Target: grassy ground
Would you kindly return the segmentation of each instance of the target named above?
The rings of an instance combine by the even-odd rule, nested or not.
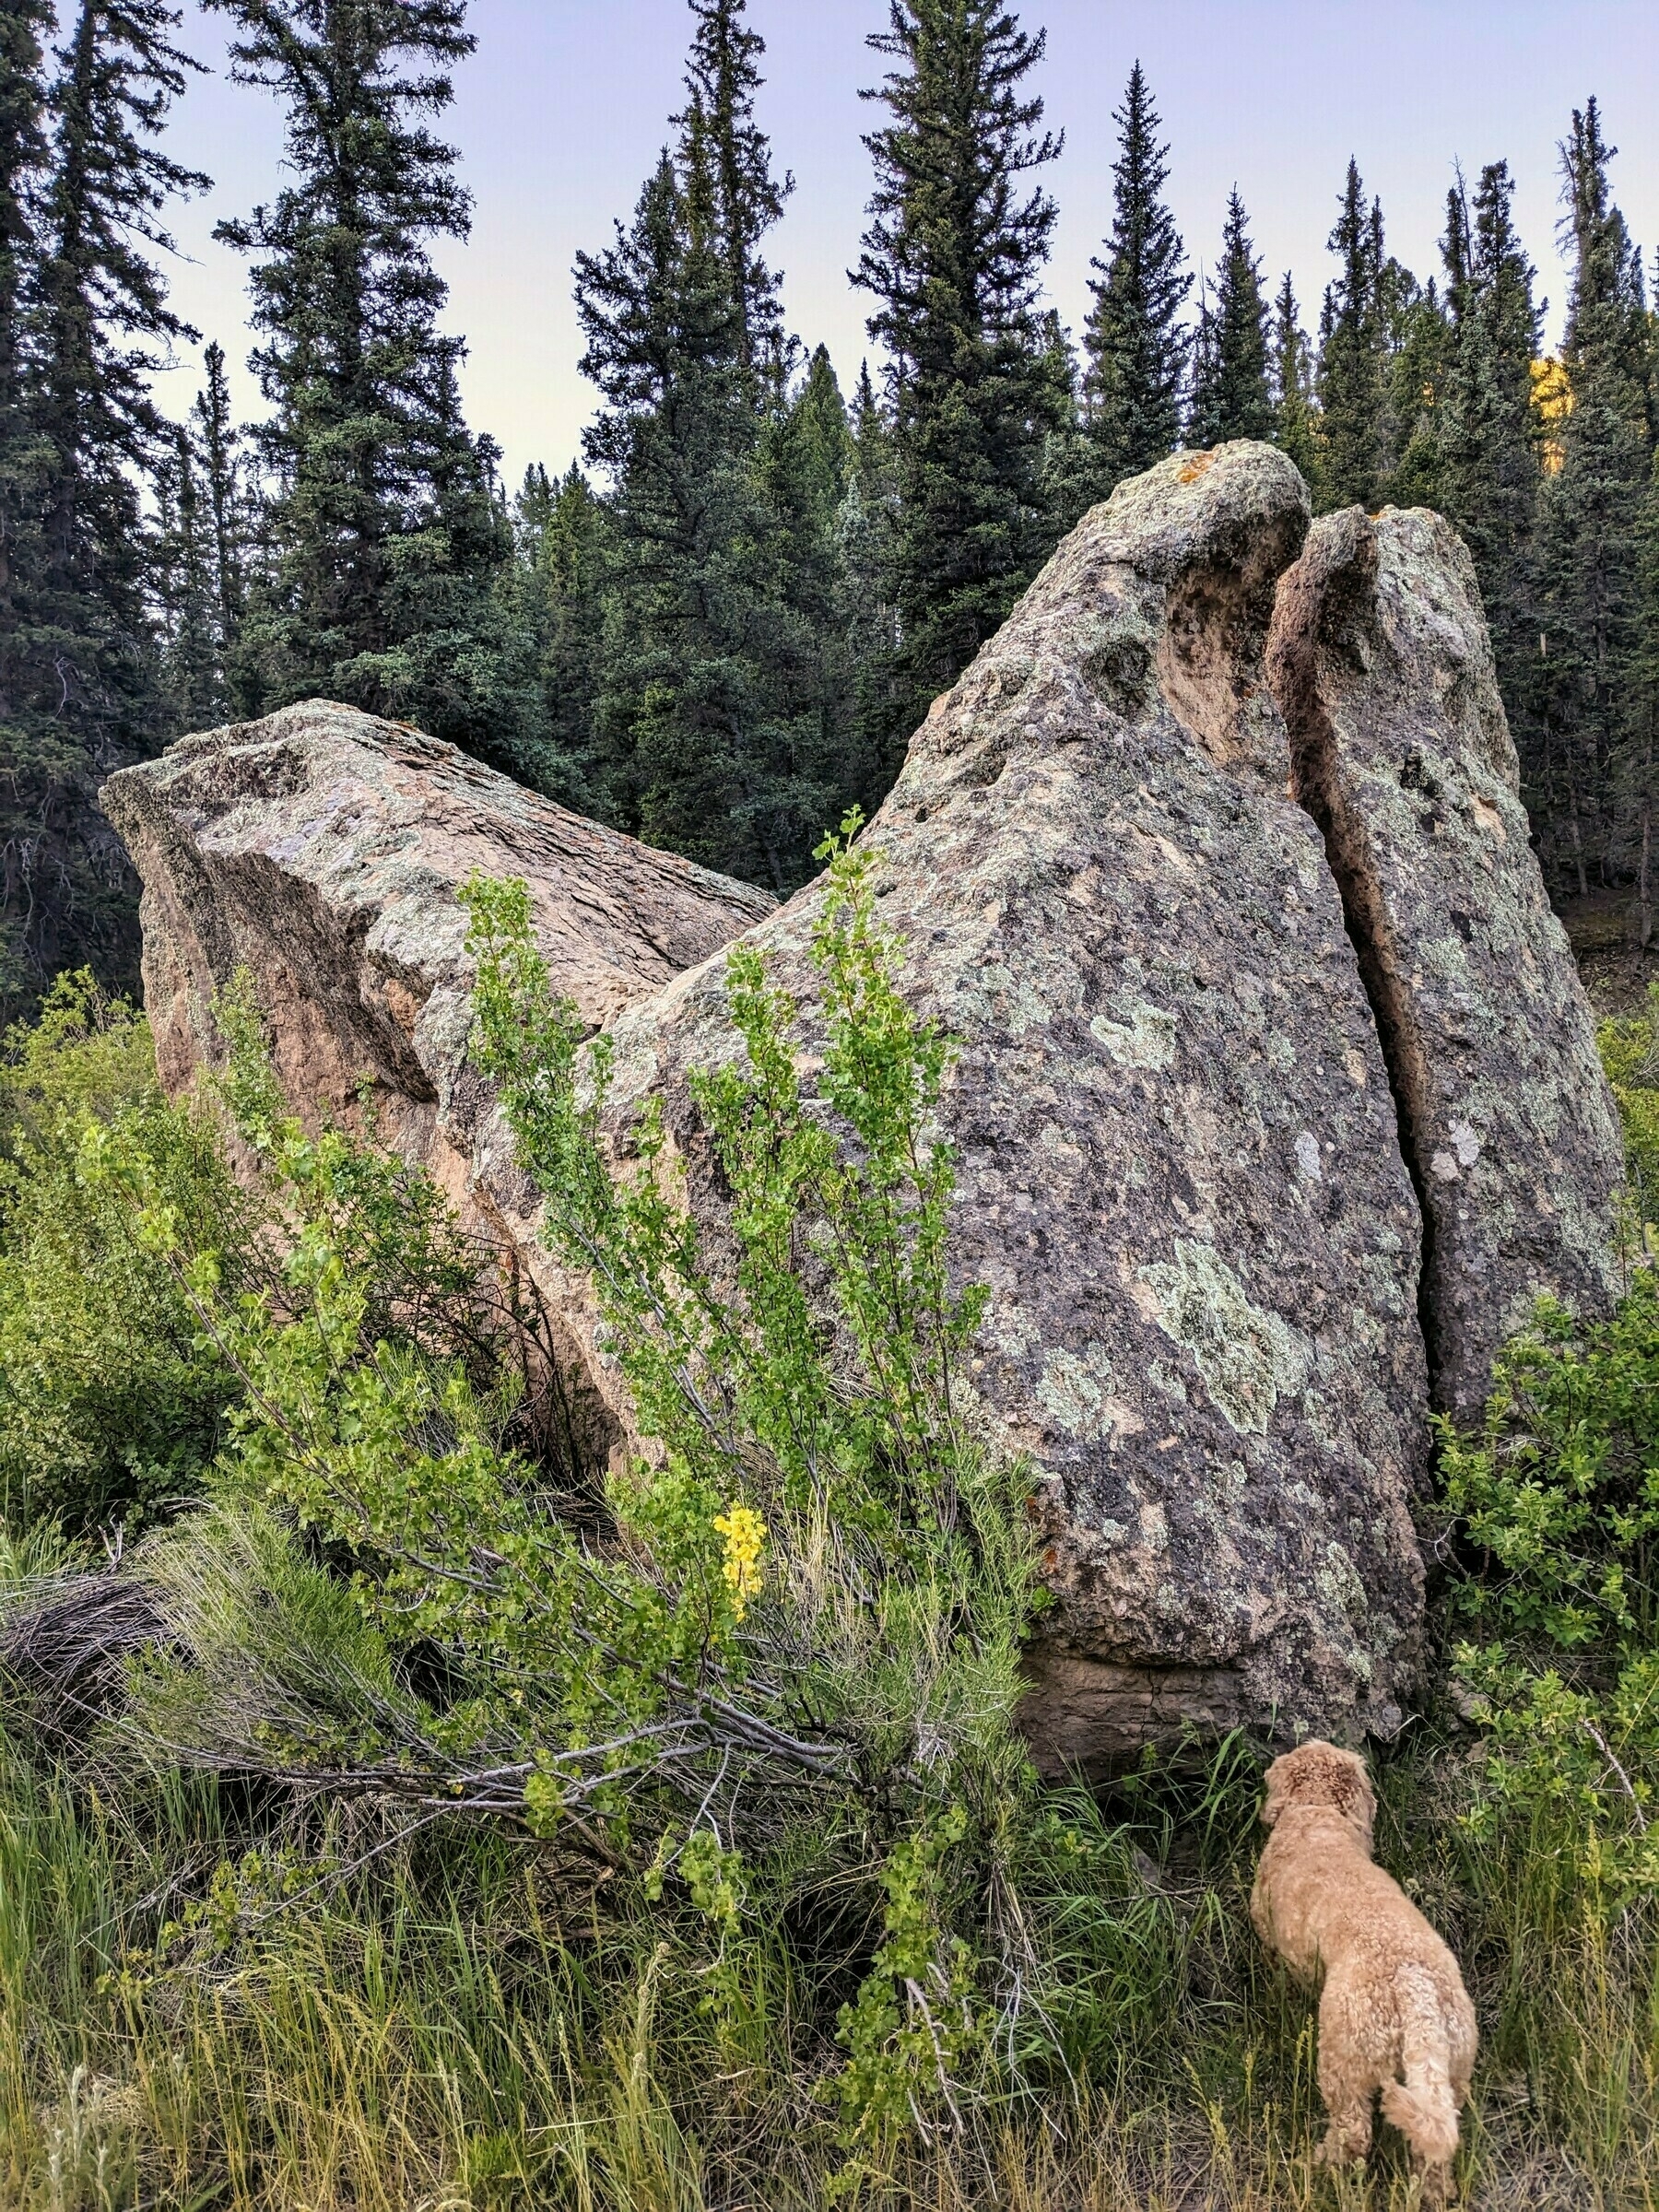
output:
[[[343,1867],[385,1841],[368,1811],[304,1838],[304,1853],[215,1881],[214,1866],[245,1841],[246,1821],[193,1786],[118,1811],[84,1783],[42,1776],[13,1752],[0,1778],[0,2201],[23,2212],[120,2206],[339,2208],[562,2206],[653,2212],[823,2205],[840,2159],[831,2113],[814,2088],[836,2059],[777,1953],[750,1959],[740,2028],[713,2038],[669,1924],[620,1926],[601,1886],[582,1896],[558,1883],[536,1847],[436,1830],[318,1887],[317,1853]],[[1260,1956],[1244,1914],[1254,1850],[1254,1768],[1238,1755],[1221,1771],[1094,1813],[1074,1805],[1100,1875],[1075,1902],[1075,2013],[1060,2025],[1077,2075],[983,2101],[960,2136],[907,2148],[844,2201],[1028,2212],[1406,2206],[1416,2199],[1391,2139],[1363,2173],[1334,2181],[1310,2164],[1321,2125],[1311,2008]],[[1420,1740],[1385,1770],[1379,1847],[1456,1946],[1476,1994],[1485,2045],[1465,2138],[1467,2201],[1488,2207],[1650,2207],[1659,2201],[1659,2040],[1652,1912],[1616,1912],[1578,1869],[1583,1847],[1541,1808],[1496,1841],[1477,1844],[1459,1823],[1470,1739]]]

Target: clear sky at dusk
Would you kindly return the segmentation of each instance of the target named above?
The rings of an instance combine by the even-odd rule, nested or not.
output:
[[[1559,143],[1572,106],[1597,93],[1613,145],[1615,192],[1651,268],[1659,224],[1659,11],[1647,0],[1168,0],[1141,7],[1109,0],[1050,0],[1019,12],[1050,37],[1038,87],[1066,147],[1046,177],[1060,206],[1050,296],[1076,331],[1086,311],[1088,262],[1110,221],[1114,108],[1135,57],[1144,62],[1171,143],[1171,196],[1192,260],[1213,259],[1229,187],[1238,182],[1270,284],[1289,267],[1311,329],[1330,266],[1324,245],[1349,152],[1382,201],[1390,247],[1421,276],[1439,272],[1437,243],[1455,159],[1472,177],[1485,160],[1507,157],[1519,182],[1518,213],[1556,326],[1566,287],[1557,251]],[[471,242],[439,248],[453,291],[446,324],[471,342],[463,382],[471,421],[502,444],[510,483],[532,459],[564,465],[592,409],[570,288],[574,252],[606,243],[613,218],[629,216],[677,104],[689,18],[683,0],[473,0],[477,52],[457,73],[457,101],[445,122],[477,205]],[[769,251],[784,273],[789,321],[808,343],[826,342],[847,385],[865,353],[867,300],[850,286],[870,175],[860,136],[878,113],[857,99],[883,65],[863,42],[886,19],[886,0],[751,0],[750,18],[769,41],[761,117],[797,187]],[[280,116],[270,96],[231,86],[224,76],[225,18],[188,8],[185,41],[218,74],[195,80],[174,113],[173,151],[215,176],[214,193],[181,211],[175,229],[189,259],[172,269],[176,302],[241,365],[246,354],[242,262],[210,239],[215,220],[270,195],[279,186]],[[182,412],[200,379],[190,363],[161,380],[165,404]],[[258,401],[244,371],[236,398],[250,414]]]

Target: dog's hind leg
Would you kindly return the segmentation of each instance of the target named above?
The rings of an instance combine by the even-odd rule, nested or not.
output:
[[[1314,2154],[1317,2164],[1342,2167],[1365,2158],[1372,2140],[1373,2105],[1381,2072],[1376,2053],[1369,2048],[1363,2007],[1354,2003],[1354,1993],[1339,1969],[1328,1975],[1320,2006],[1317,2081],[1330,2120],[1327,2133]]]
[[[1340,2168],[1364,2159],[1371,2146],[1373,2122],[1372,2110],[1376,2086],[1374,2071],[1368,2066],[1359,2069],[1342,2065],[1339,2039],[1330,2039],[1329,2044],[1323,2037],[1318,2067],[1319,2087],[1329,2116],[1328,2131],[1314,2153],[1316,2164]]]
[[[1371,2096],[1332,2105],[1329,2092],[1324,2092],[1331,2121],[1326,2133],[1314,2152],[1314,2163],[1332,2168],[1344,2167],[1363,2159],[1371,2147],[1372,2134]]]

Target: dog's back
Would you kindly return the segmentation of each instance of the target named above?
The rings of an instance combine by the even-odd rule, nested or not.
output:
[[[1351,1754],[1312,1743],[1271,1769],[1266,1818],[1273,1829],[1259,1865],[1250,1910],[1257,1932],[1302,1983],[1324,1984],[1320,2009],[1320,2083],[1333,2123],[1321,2156],[1336,2164],[1362,2155],[1370,2141],[1371,2099],[1381,2090],[1384,2116],[1407,2136],[1417,2162],[1439,2194],[1458,2143],[1458,2113],[1466,2094],[1478,2042],[1475,2017],[1454,1958],[1435,1930],[1370,1853],[1372,1801],[1362,1766]]]

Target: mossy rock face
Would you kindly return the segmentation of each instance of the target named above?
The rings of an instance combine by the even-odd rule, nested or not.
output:
[[[1274,448],[1243,443],[1173,457],[1088,514],[914,737],[900,779],[869,830],[882,916],[906,940],[908,988],[961,1040],[942,1113],[959,1162],[954,1264],[992,1292],[971,1376],[985,1426],[1035,1461],[1045,1571],[1053,1591],[1025,1715],[1041,1758],[1100,1769],[1183,1724],[1392,1734],[1413,1693],[1424,1583],[1411,1512],[1428,1465],[1430,1349],[1444,1389],[1448,1344],[1477,1342],[1465,1268],[1498,1315],[1544,1280],[1594,1297],[1605,1277],[1609,1159],[1594,1127],[1606,1100],[1504,764],[1479,619],[1450,535],[1423,542],[1403,590],[1434,610],[1425,629],[1365,612],[1358,571],[1343,604],[1406,664],[1373,706],[1352,687],[1332,727],[1443,707],[1415,741],[1421,779],[1468,792],[1457,837],[1411,830],[1426,782],[1394,777],[1406,812],[1377,816],[1401,879],[1426,883],[1422,943],[1406,968],[1460,1007],[1473,954],[1457,924],[1479,838],[1501,853],[1510,965],[1482,954],[1467,1077],[1445,1076],[1444,1148],[1480,1234],[1437,1241],[1419,1314],[1424,1213],[1403,1147],[1398,1038],[1348,865],[1316,821],[1307,717],[1324,697],[1323,617],[1275,642],[1297,744],[1266,675],[1276,592],[1309,535],[1306,487]],[[615,1041],[617,1135],[650,1093],[688,1167],[690,1203],[718,1238],[724,1201],[686,1077],[735,1051],[721,947],[745,931],[802,1004],[804,1071],[818,1055],[810,941],[824,893],[811,885],[783,907],[567,816],[413,734],[319,705],[186,745],[115,782],[110,802],[146,878],[147,973],[175,1086],[206,1046],[197,1008],[239,959],[253,969],[296,1101],[347,1096],[354,1069],[372,1075],[385,1130],[432,1168],[543,1288],[596,1439],[627,1437],[629,1415],[580,1284],[549,1264],[500,1119],[465,1062],[467,968],[456,885],[471,866],[526,877],[556,980]],[[1547,1194],[1582,1275],[1539,1273],[1535,1211],[1544,1176],[1505,1176],[1516,1128],[1571,1132]],[[1526,1086],[1521,1123],[1500,1123],[1489,1092]],[[1362,678],[1388,662],[1374,641],[1352,650]]]
[[[1465,1423],[1480,1418],[1497,1350],[1546,1292],[1583,1312],[1604,1311],[1618,1293],[1613,1208],[1624,1165],[1617,1116],[1596,1053],[1592,1018],[1565,933],[1550,911],[1519,794],[1518,766],[1497,688],[1473,563],[1450,524],[1430,512],[1387,510],[1373,519],[1357,508],[1322,518],[1280,588],[1268,658],[1270,679],[1289,724],[1298,793],[1321,825],[1353,926],[1400,1109],[1402,1135],[1427,1223],[1423,1319],[1435,1402]]]

